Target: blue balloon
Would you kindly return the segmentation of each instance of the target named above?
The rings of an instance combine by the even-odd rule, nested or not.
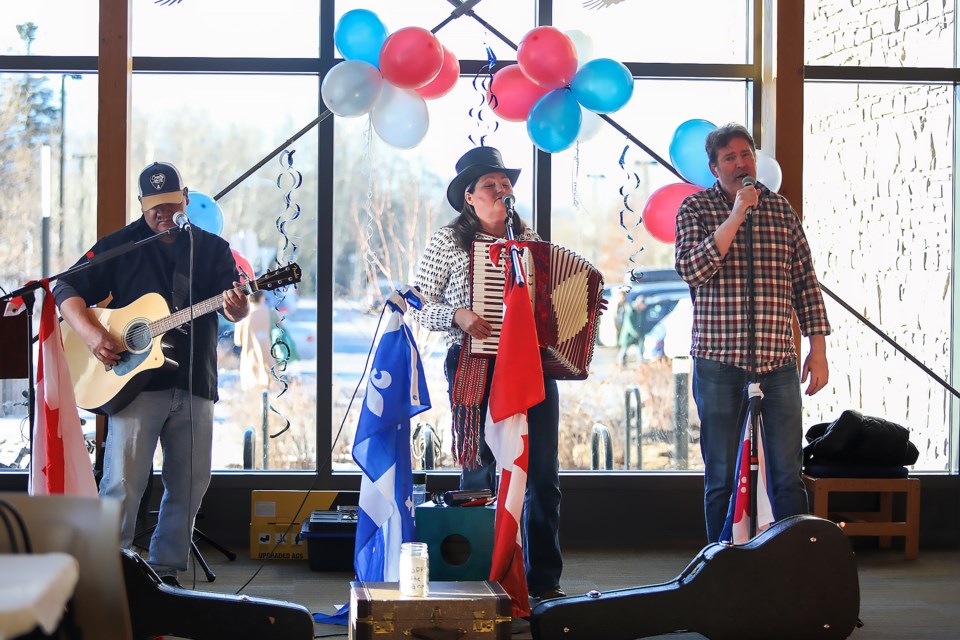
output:
[[[366,9],[356,9],[347,12],[341,17],[336,26],[334,36],[335,45],[345,60],[359,60],[367,62],[379,69],[379,60],[381,48],[388,35],[386,27],[375,13]]]
[[[571,89],[576,100],[587,109],[596,113],[606,114],[615,112],[625,106],[630,99],[634,88],[633,78],[628,68],[618,61],[607,58],[598,58],[587,62],[576,73],[571,83]]]
[[[530,138],[537,147],[543,151],[550,153],[562,151],[573,145],[580,131],[582,116],[580,105],[570,92],[562,88],[551,91],[540,98],[530,110],[527,121],[527,131]]]
[[[203,229],[218,236],[222,233],[224,222],[223,213],[219,204],[208,195],[195,191],[188,191],[189,201],[186,208],[186,212],[191,224]]]
[[[669,153],[671,161],[674,166],[687,181],[708,189],[717,180],[710,170],[708,157],[705,150],[705,143],[707,135],[717,127],[713,123],[700,119],[691,119],[679,125],[675,131],[669,147]]]

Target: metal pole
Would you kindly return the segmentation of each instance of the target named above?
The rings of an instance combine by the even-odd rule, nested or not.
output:
[[[65,156],[66,152],[65,139],[65,125],[66,99],[65,82],[68,74],[61,74],[61,86],[60,97],[61,101],[60,120],[60,139],[59,162],[59,207],[58,211],[59,219],[58,239],[59,255],[63,255],[63,242],[65,218],[64,201],[64,190]],[[44,276],[48,271],[44,270]]]
[[[422,466],[423,470],[433,470],[435,467],[435,455],[434,451],[435,441],[435,433],[432,425],[428,423],[423,425],[423,429],[422,433],[424,446]]]
[[[753,227],[753,216],[752,208],[748,208],[746,213],[745,232],[748,281],[748,335],[750,364],[749,381],[753,383],[757,382],[756,343],[755,283],[754,278]],[[758,471],[757,424],[759,402],[751,398],[749,402],[751,419],[749,424],[744,428],[749,429],[750,441],[750,513],[748,534],[751,539],[757,534],[757,489]]]
[[[41,278],[47,277],[50,273],[50,226],[51,204],[50,200],[51,156],[51,149],[49,145],[43,145],[41,149],[40,196],[41,230]]]
[[[592,428],[591,437],[591,470],[609,470],[613,468],[613,456],[609,431],[606,426],[601,423],[595,423]],[[604,455],[602,467],[600,460],[600,449],[602,446]]]
[[[635,417],[635,425],[637,453],[637,469],[642,469],[642,446],[641,442],[642,428],[642,406],[639,387],[635,385],[631,385],[625,390],[624,409],[625,436],[624,469],[631,469],[632,427]]]
[[[675,397],[675,409],[674,413],[675,423],[675,469],[688,469],[689,421],[689,404],[688,399],[689,377],[689,359],[684,357],[673,358],[673,365]]]
[[[268,391],[264,390],[261,395],[262,403],[262,469],[265,470],[269,469],[268,460],[269,442],[268,425],[269,405],[268,396]]]
[[[65,169],[66,147],[65,137],[66,122],[65,118],[67,101],[66,100],[65,82],[67,78],[78,80],[83,78],[78,74],[61,74],[61,86],[60,97],[61,101],[60,120],[60,142],[59,165],[59,211],[58,234],[58,255],[63,255],[64,251],[65,223]]]

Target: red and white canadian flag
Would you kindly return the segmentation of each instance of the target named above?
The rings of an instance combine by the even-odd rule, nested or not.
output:
[[[526,286],[516,286],[508,279],[504,295],[504,318],[491,387],[485,431],[485,441],[495,456],[501,471],[495,525],[493,555],[490,580],[499,582],[511,597],[513,618],[530,616],[528,592],[525,574],[521,530],[522,515],[527,480],[528,458],[528,433],[527,410],[545,398],[542,368],[532,307]]]
[[[55,309],[55,302],[47,281],[42,281],[45,292],[41,313],[39,361],[37,371],[35,420],[30,477],[30,493],[34,495],[65,494],[96,497],[97,493],[90,457],[86,449]]]

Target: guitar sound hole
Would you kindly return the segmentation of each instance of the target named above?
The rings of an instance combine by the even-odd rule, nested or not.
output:
[[[151,341],[150,331],[146,322],[140,321],[136,321],[128,326],[124,336],[124,341],[129,352],[136,353],[146,350],[149,346]]]

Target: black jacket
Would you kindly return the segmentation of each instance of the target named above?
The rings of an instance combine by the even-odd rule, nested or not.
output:
[[[187,233],[180,233],[174,243],[165,243],[161,240],[143,244],[126,253],[58,281],[54,293],[58,305],[67,298],[78,295],[90,306],[112,296],[107,308],[124,308],[145,294],[153,292],[162,295],[173,310],[187,308],[190,302],[185,284],[181,289],[183,301],[173,308],[174,275],[178,265],[184,275],[188,274],[190,239]],[[192,231],[194,240],[194,261],[192,293],[192,304],[196,304],[232,288],[236,275],[236,266],[228,242],[195,226]],[[209,399],[217,400],[217,356],[216,352],[218,321],[216,312],[194,318],[194,367],[193,394]],[[175,371],[154,371],[145,389],[154,390],[173,388],[189,389],[189,364],[190,359],[188,326],[184,324],[183,331],[175,329],[165,335],[163,339],[173,345],[173,358],[181,365]],[[141,241],[154,234],[142,217],[136,221],[98,241],[90,250],[94,256],[128,243]],[[86,262],[86,256],[77,263]]]
[[[854,410],[845,410],[835,422],[816,424],[807,431],[806,438],[809,443],[803,450],[805,464],[836,465],[910,466],[917,461],[919,454],[917,447],[909,440],[909,430],[900,425],[880,418],[865,416]]]

